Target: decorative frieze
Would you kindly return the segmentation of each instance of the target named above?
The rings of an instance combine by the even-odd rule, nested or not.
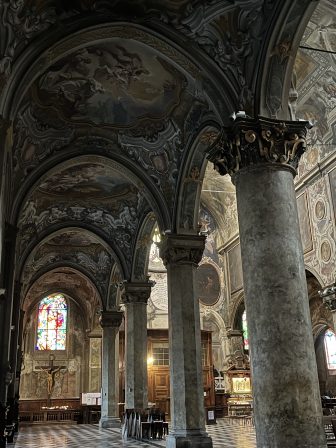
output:
[[[174,235],[167,234],[163,238],[160,244],[160,255],[166,267],[168,264],[184,264],[188,263],[198,265],[202,258],[205,245],[206,235]]]
[[[306,137],[307,131],[311,126],[310,122],[302,121],[283,121],[259,117],[255,119],[244,117],[238,117],[230,127],[224,127],[219,135],[209,149],[208,159],[213,162],[216,170],[222,175],[228,174],[232,176],[243,168],[263,163],[270,163],[276,166],[285,166],[293,170],[295,174],[300,157],[306,149]]]

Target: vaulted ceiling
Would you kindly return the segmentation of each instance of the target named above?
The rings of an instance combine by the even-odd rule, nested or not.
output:
[[[100,0],[56,1],[25,0],[15,3],[5,0],[0,4],[1,32],[0,61],[0,112],[9,131],[2,141],[9,157],[2,154],[7,185],[6,221],[17,228],[16,251],[16,279],[23,284],[22,293],[30,301],[43,290],[66,289],[69,278],[77,278],[81,286],[69,293],[82,296],[87,285],[95,289],[103,307],[116,307],[115,285],[121,280],[146,280],[150,245],[154,227],[157,222],[161,230],[195,235],[198,231],[200,203],[219,229],[218,246],[236,232],[235,192],[229,179],[214,176],[210,168],[206,168],[207,135],[218,132],[221,126],[228,123],[232,112],[243,109],[252,116],[259,114],[282,118],[304,111],[306,119],[323,115],[316,132],[323,133],[323,118],[330,125],[333,121],[333,73],[329,56],[301,50],[295,62],[296,80],[290,88],[295,54],[304,31],[302,43],[335,50],[334,25],[326,19],[332,3],[324,0],[305,28],[317,3],[306,0],[296,1],[244,0],[149,1]],[[315,77],[322,106],[311,105]]]

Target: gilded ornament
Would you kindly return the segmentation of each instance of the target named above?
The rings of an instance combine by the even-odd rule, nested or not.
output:
[[[245,135],[245,140],[250,143],[252,143],[256,141],[257,137],[256,133],[254,131],[250,130],[248,131],[243,131],[243,132]]]

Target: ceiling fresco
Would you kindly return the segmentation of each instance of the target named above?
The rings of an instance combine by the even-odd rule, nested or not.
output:
[[[93,198],[97,199],[122,200],[136,191],[136,188],[123,176],[119,173],[106,166],[90,163],[84,163],[77,165],[68,167],[50,176],[39,184],[38,191],[45,195],[55,195],[62,197],[65,195],[73,198],[80,197],[88,200]]]
[[[168,116],[174,108],[179,104],[181,93],[186,84],[184,77],[170,64],[162,59],[153,51],[137,42],[120,39],[96,46],[85,48],[69,55],[50,68],[48,72],[40,77],[33,88],[33,93],[36,103],[45,109],[57,110],[58,115],[66,121],[99,124],[106,124],[114,126],[132,126],[140,119],[148,117],[157,119],[161,119]]]
[[[321,0],[318,5],[308,24],[301,42],[301,46],[312,48],[299,48],[295,63],[295,75],[294,82],[297,92],[296,117],[310,120],[314,125],[309,134],[308,140],[309,144],[308,150],[301,159],[299,167],[299,175],[301,176],[315,166],[336,149],[336,26],[335,5],[333,1],[327,0]]]
[[[42,180],[27,199],[20,214],[18,225],[19,230],[18,247],[20,257],[32,241],[38,242],[40,235],[52,226],[69,223],[96,227],[99,232],[104,234],[106,240],[123,250],[125,258],[130,263],[133,247],[140,218],[144,209],[148,206],[143,194],[118,172],[107,166],[84,163],[62,169]]]
[[[21,279],[26,288],[29,286],[32,278],[36,277],[39,271],[52,268],[55,263],[60,264],[71,264],[83,269],[90,274],[103,298],[105,298],[108,290],[111,270],[114,264],[111,254],[105,248],[94,236],[87,233],[83,233],[83,230],[77,229],[59,234],[38,246],[30,255],[25,264]]]

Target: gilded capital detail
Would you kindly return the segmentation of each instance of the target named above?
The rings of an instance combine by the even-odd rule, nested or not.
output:
[[[160,244],[160,255],[166,267],[168,264],[191,264],[198,265],[202,258],[205,245],[205,241],[206,237],[203,235],[166,235]]]
[[[276,166],[285,166],[293,170],[295,175],[300,158],[306,149],[306,136],[308,129],[313,126],[307,121],[284,121],[265,118],[260,117],[256,119],[238,117],[230,127],[224,127],[219,135],[209,148],[208,160],[213,163],[216,170],[222,175],[228,174],[232,176],[242,169],[254,165],[266,163],[270,163]]]

